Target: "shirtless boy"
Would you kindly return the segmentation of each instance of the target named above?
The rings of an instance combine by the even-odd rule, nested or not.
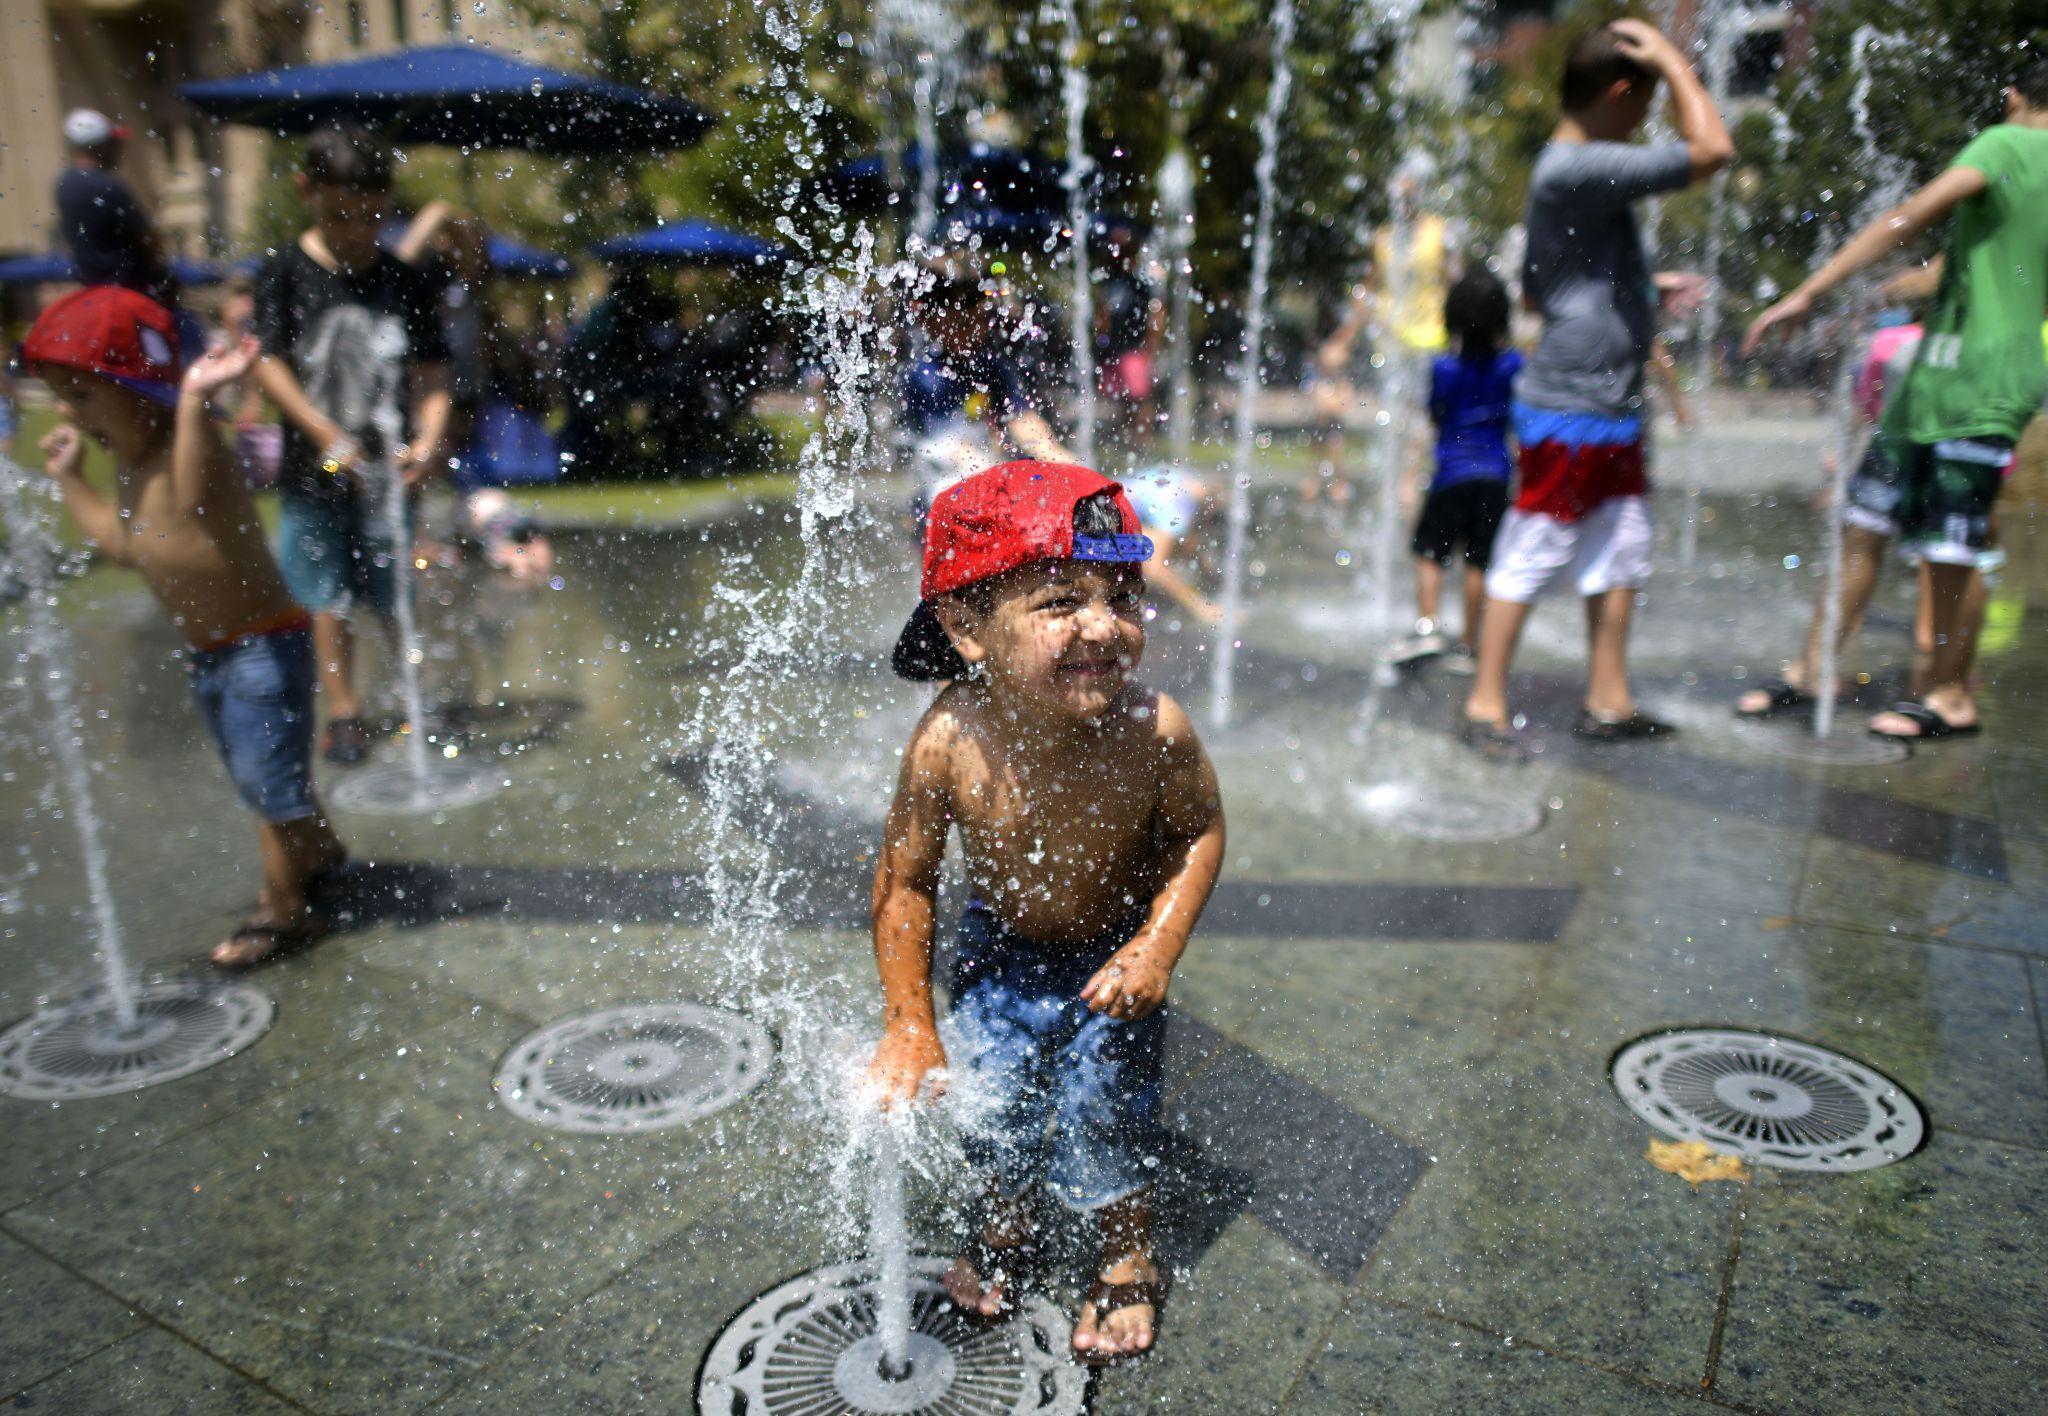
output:
[[[948,1059],[937,1028],[931,978],[935,898],[949,828],[959,827],[970,885],[949,991],[966,1077],[994,1120],[967,1137],[970,1159],[987,1175],[987,1203],[946,1285],[964,1311],[994,1317],[1023,1283],[1034,1245],[1032,1186],[1042,1179],[1067,1206],[1099,1216],[1101,1260],[1073,1333],[1076,1354],[1097,1363],[1150,1348],[1167,1279],[1152,1251],[1149,1186],[1160,1157],[1162,1009],[1173,968],[1215,883],[1225,842],[1216,776],[1180,705],[1129,678],[1144,650],[1142,563],[1152,550],[1118,485],[1068,463],[1010,462],[962,481],[936,499],[928,519],[921,602],[895,649],[895,671],[914,680],[951,680],[917,727],[906,753],[875,879],[873,917],[886,1026],[869,1075],[885,1107],[942,1090]]]
[[[233,459],[209,427],[207,395],[244,377],[258,353],[255,339],[201,357],[179,380],[176,364],[177,325],[170,311],[126,287],[104,286],[80,291],[48,307],[24,340],[20,357],[58,394],[67,420],[43,439],[47,473],[60,485],[73,519],[109,561],[138,570],[184,639],[196,698],[242,799],[258,815],[264,887],[258,912],[211,953],[216,965],[240,968],[317,937],[327,928],[307,897],[320,878],[342,866],[346,855],[313,794],[310,770],[313,669],[308,617],[287,592]],[[111,500],[82,477],[85,436],[111,450],[117,462],[117,484]]]

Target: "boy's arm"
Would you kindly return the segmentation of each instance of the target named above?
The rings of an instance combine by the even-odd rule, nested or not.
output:
[[[884,1034],[869,1068],[869,1084],[884,1107],[916,1098],[928,1073],[947,1064],[938,1036],[931,984],[935,902],[951,814],[948,726],[936,710],[921,723],[906,754],[895,797],[888,814],[873,887],[872,922],[884,1007]]]
[[[98,545],[105,557],[115,564],[128,564],[117,506],[83,479],[85,440],[78,427],[64,422],[40,439],[39,446],[46,456],[44,470],[59,486],[74,522],[88,539]]]
[[[1748,357],[1771,330],[1780,325],[1797,325],[1809,317],[1816,301],[1854,275],[1912,241],[1953,212],[1963,202],[1985,191],[1990,183],[1985,172],[1973,166],[1954,165],[1898,206],[1867,225],[1796,289],[1757,318],[1746,333],[1741,352]]]
[[[174,424],[171,465],[173,502],[182,512],[193,513],[205,502],[209,475],[219,464],[220,449],[212,427],[208,399],[216,390],[245,376],[260,351],[255,336],[247,335],[234,347],[209,351],[190,365],[181,381]]]
[[[1730,164],[1735,154],[1732,139],[1713,101],[1682,51],[1652,26],[1638,20],[1619,20],[1609,26],[1621,54],[1659,72],[1670,86],[1674,125],[1688,149],[1691,182],[1700,182]]]
[[[265,352],[255,365],[256,382],[266,397],[278,408],[279,412],[328,458],[336,463],[336,472],[353,472],[360,453],[344,429],[314,405],[288,363],[280,356]]]
[[[1217,778],[1183,708],[1163,693],[1157,697],[1156,731],[1165,746],[1161,801],[1162,877],[1143,927],[1083,986],[1080,996],[1093,1010],[1123,1021],[1145,1017],[1164,1003],[1171,974],[1216,883],[1224,857],[1225,827]]]
[[[416,363],[411,370],[411,388],[415,402],[413,418],[414,437],[405,450],[399,467],[407,486],[415,484],[442,466],[440,456],[452,406],[449,365],[444,361]]]
[[[396,258],[407,265],[417,265],[427,253],[432,243],[444,227],[461,215],[452,204],[443,199],[436,198],[422,206],[408,225],[393,253]]]

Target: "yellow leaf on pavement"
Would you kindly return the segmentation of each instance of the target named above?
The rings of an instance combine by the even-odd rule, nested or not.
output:
[[[1717,1152],[1702,1141],[1666,1142],[1652,1139],[1646,1157],[1657,1169],[1675,1174],[1688,1181],[1696,1192],[1703,1181],[1745,1181],[1750,1177],[1738,1156]]]

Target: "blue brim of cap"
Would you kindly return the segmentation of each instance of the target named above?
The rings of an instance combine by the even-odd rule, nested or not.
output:
[[[166,406],[175,407],[178,401],[179,387],[177,383],[145,380],[110,374],[101,375],[139,395]]]
[[[1147,536],[1135,534],[1122,534],[1111,536],[1093,536],[1077,534],[1073,537],[1072,559],[1097,562],[1138,563],[1149,561],[1156,550],[1153,541]]]

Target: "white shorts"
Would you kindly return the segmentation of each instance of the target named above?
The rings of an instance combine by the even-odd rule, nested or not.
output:
[[[1649,580],[1652,530],[1646,499],[1640,496],[1610,497],[1576,522],[1564,523],[1546,514],[1510,509],[1496,541],[1485,586],[1488,598],[1527,605],[1546,594],[1569,575],[1581,597],[1602,594],[1611,589],[1640,587]]]

